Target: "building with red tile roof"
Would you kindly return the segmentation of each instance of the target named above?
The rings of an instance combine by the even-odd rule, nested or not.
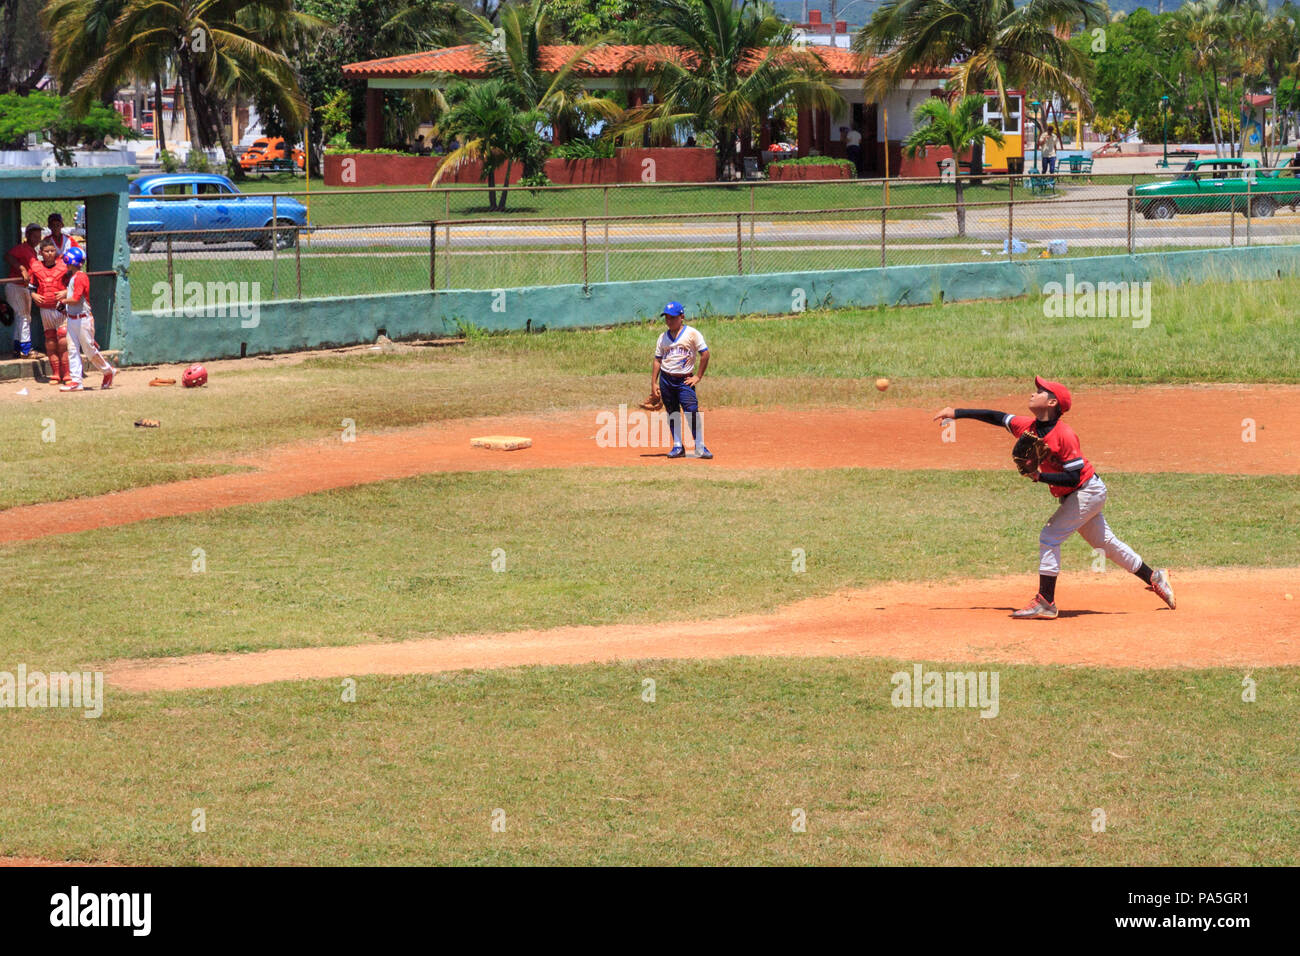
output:
[[[845,100],[838,112],[800,107],[798,114],[798,155],[846,156],[851,129],[861,135],[861,175],[897,174],[901,165],[901,142],[913,129],[911,113],[926,98],[939,94],[948,69],[915,73],[879,101],[867,101],[861,86],[871,62],[844,47],[809,43],[800,51],[789,50],[791,55],[811,55],[818,60],[827,77]],[[488,61],[479,45],[470,44],[345,65],[344,77],[367,82],[366,148],[382,146],[382,91],[441,88],[453,79],[474,80],[488,77]],[[609,44],[590,49],[571,69],[591,89],[628,89],[632,103],[645,102],[647,78],[657,63],[672,60],[689,67],[695,54],[674,47]],[[540,50],[541,63],[548,72],[559,71],[583,49],[575,45],[545,45]],[[1019,125],[1022,97],[1016,95],[1007,122]]]

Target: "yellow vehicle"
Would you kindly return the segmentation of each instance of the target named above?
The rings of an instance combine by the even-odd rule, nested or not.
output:
[[[258,139],[240,156],[239,161],[242,168],[249,171],[265,168],[287,168],[291,162],[300,169],[306,168],[303,151],[297,148],[287,151],[283,137],[264,137]]]
[[[1005,142],[1000,146],[989,139],[985,140],[983,157],[986,171],[997,173],[1024,172],[1024,90],[1007,90],[1006,95],[1007,106],[1004,114],[997,91],[985,91],[984,121],[1002,132]]]

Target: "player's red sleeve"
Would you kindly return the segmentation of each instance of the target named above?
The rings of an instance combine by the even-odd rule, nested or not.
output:
[[[1018,438],[1032,427],[1036,420],[1033,416],[1010,416],[1006,424],[1007,428],[1014,437]]]
[[[78,301],[88,297],[89,289],[89,278],[84,272],[80,272],[74,277],[73,284],[73,291],[74,301]]]

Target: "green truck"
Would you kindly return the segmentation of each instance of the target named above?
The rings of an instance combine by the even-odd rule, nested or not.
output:
[[[1167,220],[1177,215],[1223,211],[1244,212],[1253,217],[1268,218],[1281,206],[1289,206],[1294,213],[1300,201],[1300,179],[1279,176],[1275,171],[1261,170],[1257,158],[1207,158],[1190,161],[1176,179],[1140,185],[1129,191],[1135,198],[1135,209],[1148,219]]]

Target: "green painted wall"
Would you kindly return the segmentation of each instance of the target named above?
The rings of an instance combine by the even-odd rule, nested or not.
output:
[[[1076,282],[1202,282],[1214,279],[1258,279],[1300,275],[1300,246],[1258,246],[1245,248],[1095,257],[1003,261],[613,283],[584,288],[573,285],[487,291],[420,292],[264,303],[252,314],[231,308],[223,315],[133,313],[119,327],[112,346],[121,349],[124,365],[192,361],[372,342],[382,330],[392,339],[454,335],[463,322],[488,330],[597,327],[637,321],[657,315],[667,300],[682,301],[689,316],[790,313],[798,307],[799,289],[807,308],[927,304],[938,301],[1004,299],[1040,293],[1042,286],[1073,274]]]

